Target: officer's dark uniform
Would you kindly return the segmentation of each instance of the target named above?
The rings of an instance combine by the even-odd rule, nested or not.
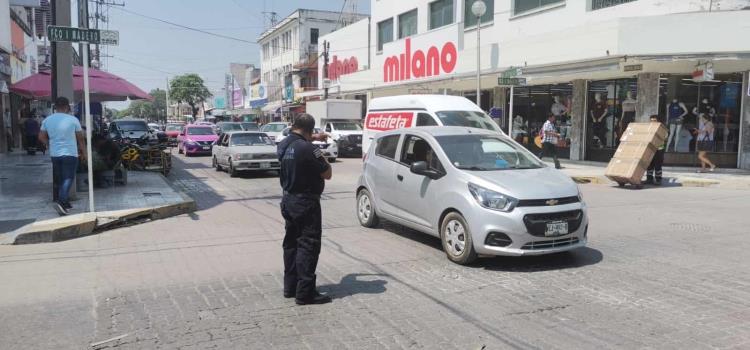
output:
[[[280,180],[284,193],[281,205],[281,212],[285,220],[286,233],[283,243],[285,268],[284,273],[284,296],[296,295],[297,299],[311,298],[315,292],[316,278],[315,272],[321,247],[322,223],[320,196],[324,189],[324,180],[321,176],[330,166],[324,159],[319,149],[299,134],[292,132],[278,146],[278,157],[281,164]]]

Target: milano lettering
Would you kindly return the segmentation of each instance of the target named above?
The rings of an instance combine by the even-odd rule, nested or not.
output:
[[[430,46],[426,53],[421,50],[411,51],[411,41],[409,37],[405,41],[405,52],[398,55],[389,57],[385,59],[383,70],[383,81],[387,82],[407,80],[412,78],[419,78],[439,75],[442,73],[451,73],[455,68],[457,61],[457,49],[454,43],[446,42],[440,50],[435,46]]]

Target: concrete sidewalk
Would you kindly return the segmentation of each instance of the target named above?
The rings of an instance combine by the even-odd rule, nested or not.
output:
[[[8,155],[0,155],[0,244],[13,244],[51,242],[83,236],[115,226],[181,214],[195,210],[195,203],[189,196],[171,187],[162,174],[151,172],[128,172],[128,185],[94,189],[96,213],[89,213],[87,187],[77,192],[72,204],[74,208],[69,216],[60,217],[52,205],[52,165],[48,155],[29,156],[24,153],[13,153]]]
[[[713,172],[697,173],[698,168],[684,167],[663,167],[664,186],[705,187],[717,187],[733,189],[750,189],[750,171],[739,169],[717,169]],[[562,171],[569,175],[575,180],[580,183],[588,183],[610,185],[616,185],[616,183],[603,176],[608,163],[600,162],[561,160]],[[545,162],[551,166],[555,166],[550,162]]]

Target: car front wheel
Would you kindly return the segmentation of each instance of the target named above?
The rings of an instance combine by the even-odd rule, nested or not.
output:
[[[373,201],[372,196],[367,189],[363,189],[358,192],[357,199],[357,214],[360,224],[365,227],[370,228],[376,227],[378,225],[379,219],[375,211],[375,209],[372,203]]]
[[[463,216],[457,212],[452,212],[445,216],[441,225],[441,230],[440,235],[443,247],[449,260],[462,265],[466,265],[472,263],[477,257],[469,228]]]
[[[216,157],[214,155],[212,162],[214,164],[212,164],[216,171],[218,172],[222,171],[222,169],[220,165],[219,165]]]
[[[238,176],[238,172],[237,171],[234,167],[232,162],[230,158],[229,162],[229,166],[228,170],[230,177],[234,177],[233,178]]]

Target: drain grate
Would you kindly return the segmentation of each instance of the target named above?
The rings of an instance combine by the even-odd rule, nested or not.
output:
[[[142,194],[146,197],[150,197],[159,196],[163,195],[159,192],[145,192]]]

